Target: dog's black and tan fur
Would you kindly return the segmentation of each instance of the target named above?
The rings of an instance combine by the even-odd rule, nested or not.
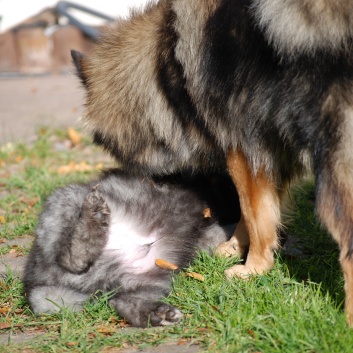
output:
[[[317,214],[342,249],[340,259],[345,278],[346,308],[349,323],[353,324],[353,9],[353,0],[162,0],[155,4],[151,4],[141,13],[133,13],[129,20],[120,20],[102,36],[88,57],[82,58],[77,52],[73,54],[79,74],[87,89],[87,108],[84,121],[95,141],[109,151],[128,168],[155,175],[190,169],[195,171],[227,168],[239,192],[242,210],[242,219],[232,239],[219,248],[220,253],[241,253],[249,246],[249,251],[245,265],[237,265],[227,271],[228,276],[244,276],[269,270],[273,265],[273,251],[277,246],[277,234],[280,223],[280,208],[283,195],[290,182],[311,170],[315,174]]]

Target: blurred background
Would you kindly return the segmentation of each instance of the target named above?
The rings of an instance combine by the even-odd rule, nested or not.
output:
[[[70,50],[75,49],[84,53],[88,51],[93,40],[97,39],[101,28],[118,17],[127,17],[131,7],[143,7],[149,0],[118,0],[114,1],[94,0],[59,1],[47,0],[0,0],[0,146],[10,141],[26,140],[31,137],[39,126],[47,125],[62,127],[79,125],[77,121],[82,112],[82,107],[84,103],[84,92],[74,74],[74,69],[71,62]]]

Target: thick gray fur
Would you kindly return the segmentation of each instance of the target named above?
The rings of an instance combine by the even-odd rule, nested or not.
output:
[[[161,301],[162,297],[167,296],[171,289],[171,271],[154,266],[154,256],[172,262],[180,268],[187,266],[193,258],[197,250],[212,250],[220,243],[226,240],[226,234],[213,218],[204,218],[203,211],[207,206],[191,192],[169,184],[155,184],[151,180],[126,175],[120,172],[115,171],[106,174],[100,180],[85,184],[75,184],[59,189],[51,195],[44,206],[44,210],[40,217],[35,240],[27,265],[24,278],[25,290],[32,309],[35,314],[58,311],[61,307],[68,307],[74,310],[80,310],[87,299],[98,290],[105,292],[115,291],[109,302],[131,325],[141,327],[172,324],[182,319],[182,313],[176,308]]]

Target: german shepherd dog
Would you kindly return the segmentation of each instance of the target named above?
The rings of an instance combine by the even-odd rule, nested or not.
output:
[[[242,212],[242,217],[233,237],[218,248],[219,253],[244,255],[245,248],[249,248],[245,265],[236,265],[226,271],[227,277],[245,277],[270,270],[275,262],[273,252],[278,246],[278,233],[281,223],[281,206],[289,184],[309,172],[313,172],[316,184],[316,211],[321,221],[339,244],[341,265],[344,273],[346,298],[345,308],[349,324],[353,325],[353,0],[162,0],[147,6],[144,11],[134,11],[129,19],[120,19],[102,35],[87,57],[77,52],[72,53],[80,78],[87,90],[86,110],[83,121],[97,144],[102,146],[129,169],[153,175],[164,175],[185,170],[207,171],[227,168],[238,191]]]

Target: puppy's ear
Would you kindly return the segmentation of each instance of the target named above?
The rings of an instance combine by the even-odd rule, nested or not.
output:
[[[73,60],[73,62],[76,68],[77,74],[77,75],[80,79],[83,85],[86,87],[88,86],[87,77],[85,76],[84,69],[84,58],[85,58],[83,54],[75,50],[71,50],[71,56]]]

